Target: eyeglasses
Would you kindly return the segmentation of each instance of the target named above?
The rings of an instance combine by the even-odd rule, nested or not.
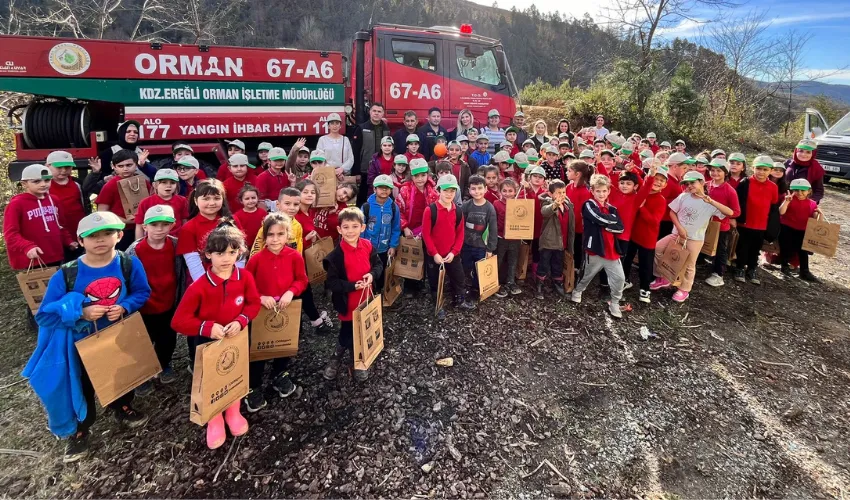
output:
[[[178,166],[180,167],[176,167],[175,170],[177,172],[186,172],[194,169],[195,168],[183,166]]]

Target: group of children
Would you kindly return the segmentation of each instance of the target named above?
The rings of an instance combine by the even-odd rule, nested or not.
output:
[[[163,370],[157,382],[171,385],[177,378],[171,366],[178,333],[187,338],[191,370],[197,345],[242,334],[262,308],[278,311],[298,299],[314,330],[326,334],[333,324],[326,311],[318,310],[302,254],[321,238],[332,238],[335,249],[322,261],[327,272],[325,287],[340,323],[337,345],[322,375],[332,381],[353,354],[353,312],[370,293],[381,293],[384,275],[403,238],[422,241],[430,293],[435,294],[441,272],[446,272],[446,294],[458,309],[475,310],[477,287],[475,263],[496,254],[501,298],[522,293],[517,281],[519,259],[528,251],[530,276],[536,296],[543,299],[549,281],[556,297],[565,295],[564,280],[578,280],[569,298],[577,304],[596,275],[610,295],[609,313],[622,318],[622,292],[632,287],[629,271],[638,256],[639,300],[649,303],[651,291],[677,286],[673,301],[687,300],[709,222],[718,220],[720,234],[708,284],[722,286],[731,231],[738,231],[735,279],[758,284],[758,254],[775,215],[783,272],[790,272],[792,257],[799,259],[800,278],[815,282],[801,247],[807,219],[819,213],[807,176],[817,169],[812,141],[800,142],[786,174],[766,156],[755,157],[753,174],[748,176],[745,157],[717,150],[695,158],[645,139],[610,133],[591,142],[570,133],[552,145],[539,121],[534,130],[545,139],[539,152],[534,145],[509,143],[517,131],[507,130],[507,143],[492,156],[486,152],[487,136],[475,137],[476,151],[468,151],[469,135],[462,134],[446,146],[446,155],[427,161],[418,153],[419,137],[407,136],[407,154],[394,156],[392,139],[387,137],[369,169],[371,194],[362,208],[348,207],[358,192],[355,184],[339,183],[334,207],[316,209],[317,187],[309,178],[311,169],[326,165],[322,150],[310,151],[300,138],[289,152],[265,144],[262,168],[250,166],[241,140],[229,141],[229,161],[219,169],[217,179],[198,179],[198,160],[182,151],[170,168],[157,169],[151,182],[137,171],[138,157],[135,151],[119,150],[111,158],[113,176],[100,188],[94,214],[71,170],[75,160],[66,152],[51,153],[45,165],[31,165],[22,171],[22,192],[8,204],[3,225],[11,267],[22,272],[37,265],[63,265],[53,277],[35,319],[39,327],[39,345],[25,371],[47,409],[52,432],[68,439],[65,460],[73,461],[87,455],[89,428],[95,415],[94,392],[78,356],[50,347],[63,339],[75,340],[139,310]],[[249,429],[240,407],[252,413],[264,408],[268,391],[285,398],[297,390],[289,375],[290,357],[250,363],[249,394],[207,423],[206,437],[209,448],[221,447],[229,433],[240,436]],[[511,199],[534,200],[533,238],[527,241],[505,238]],[[683,271],[675,284],[653,274],[654,258],[676,244],[691,250]],[[123,178],[150,192],[133,217],[126,217],[117,185]],[[145,424],[147,416],[132,407],[133,391],[108,406],[120,423],[133,427]],[[50,383],[56,356],[60,357],[70,384]],[[405,280],[406,297],[422,291],[419,282]],[[576,276],[564,276],[565,258],[573,261]],[[143,395],[155,389],[151,380],[134,391]],[[356,380],[366,381],[369,370],[354,370]]]

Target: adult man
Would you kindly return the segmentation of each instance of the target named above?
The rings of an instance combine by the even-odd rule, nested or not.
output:
[[[594,131],[597,139],[603,139],[609,133],[608,129],[604,127],[605,123],[604,115],[599,114],[596,118],[596,125]]]
[[[428,118],[428,122],[418,129],[416,133],[419,137],[421,141],[420,153],[428,160],[432,157],[435,143],[438,136],[446,137],[447,131],[444,127],[440,125],[442,117],[440,107],[433,107],[429,109]]]
[[[488,113],[488,126],[481,129],[480,134],[488,136],[489,143],[487,152],[492,155],[503,141],[505,140],[505,133],[504,129],[500,127],[500,115],[498,109],[491,109]]]
[[[525,116],[523,112],[518,110],[515,114],[513,120],[513,125],[519,129],[517,133],[517,138],[516,143],[520,145],[524,143],[529,137],[527,133],[524,128],[525,124]]]
[[[359,173],[361,177],[360,188],[360,192],[365,193],[368,189],[365,172],[368,172],[369,164],[374,154],[380,151],[380,143],[383,137],[390,136],[389,126],[384,122],[384,108],[382,104],[378,103],[373,103],[370,107],[369,113],[370,119],[359,125],[362,132],[362,146],[360,154],[360,168]]]
[[[395,147],[393,153],[397,155],[406,153],[406,140],[409,134],[416,134],[418,122],[417,116],[415,112],[410,110],[404,114],[403,123],[403,127],[394,133],[393,136]]]

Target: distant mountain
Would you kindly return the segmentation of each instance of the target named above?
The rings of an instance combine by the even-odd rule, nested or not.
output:
[[[795,90],[795,95],[810,96],[823,95],[846,105],[850,105],[850,85],[834,84],[819,82],[801,82]]]

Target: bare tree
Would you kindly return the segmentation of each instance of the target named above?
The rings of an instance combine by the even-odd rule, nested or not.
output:
[[[247,3],[247,0],[185,0],[185,6],[182,10],[187,13],[188,23],[182,29],[190,35],[190,43],[198,43],[202,41],[214,42],[232,29],[234,25],[234,18],[240,8]]]
[[[806,46],[812,37],[812,33],[800,33],[792,29],[780,42],[775,74],[775,80],[783,93],[786,105],[786,116],[783,135],[787,138],[792,117],[792,112],[794,92],[806,82],[816,81],[830,75],[813,75],[804,73],[804,55]]]

